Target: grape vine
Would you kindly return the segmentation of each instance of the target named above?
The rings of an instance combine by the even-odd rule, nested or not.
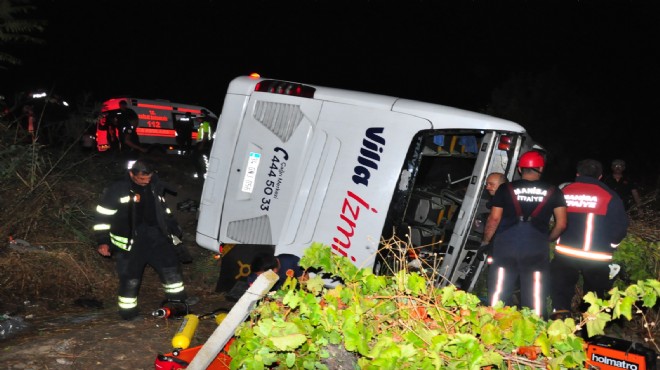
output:
[[[338,355],[333,349],[339,348],[354,361],[353,368],[370,369],[556,369],[582,367],[585,360],[585,342],[575,332],[586,327],[590,335],[602,334],[606,323],[621,316],[630,319],[637,302],[644,307],[653,307],[660,289],[658,280],[646,280],[623,290],[614,289],[609,300],[600,299],[589,293],[584,297],[591,305],[583,320],[577,323],[571,318],[546,322],[526,308],[481,305],[478,297],[450,286],[436,288],[425,277],[414,272],[400,271],[391,276],[377,276],[369,269],[358,269],[346,258],[333,254],[330,248],[316,243],[306,250],[300,265],[309,270],[321,271],[343,282],[329,288],[320,273],[302,282],[289,277],[280,290],[265,297],[236,332],[236,338],[229,351],[232,369],[335,369],[331,365]]]

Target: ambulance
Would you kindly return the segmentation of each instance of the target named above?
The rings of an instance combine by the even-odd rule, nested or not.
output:
[[[111,121],[114,113],[118,111],[120,101],[126,101],[129,108],[137,113],[139,120],[137,130],[140,144],[144,146],[158,146],[163,148],[169,153],[180,153],[181,149],[177,146],[176,127],[180,121],[191,119],[197,122],[204,113],[216,123],[218,117],[208,109],[200,106],[176,103],[163,100],[151,100],[126,97],[119,97],[107,100],[103,104],[97,122],[96,139],[98,152],[103,152],[110,149],[110,137],[119,135],[119,129]],[[193,144],[197,142],[197,132],[195,128],[192,133],[192,140]]]
[[[320,242],[361,268],[372,268],[378,274],[390,274],[399,266],[425,273],[439,286],[451,283],[470,292],[484,266],[484,257],[477,254],[487,213],[488,194],[484,191],[485,179],[490,172],[503,172],[511,181],[516,174],[515,164],[521,153],[536,146],[521,125],[507,120],[446,106],[401,98],[245,75],[232,80],[228,87],[214,145],[210,155],[209,168],[201,196],[196,241],[201,247],[220,253],[227,246],[252,254],[261,247],[271,246],[275,254],[287,253],[301,256],[313,242]]]

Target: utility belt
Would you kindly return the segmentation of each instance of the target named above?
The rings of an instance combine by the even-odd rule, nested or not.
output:
[[[555,252],[566,256],[575,258],[595,261],[599,261],[608,262],[612,261],[612,253],[596,251],[592,251],[581,249],[575,248],[565,245],[557,243],[555,247]]]

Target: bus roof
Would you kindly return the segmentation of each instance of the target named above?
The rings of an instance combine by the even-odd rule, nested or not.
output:
[[[370,108],[388,110],[408,114],[426,119],[430,121],[434,129],[476,129],[495,130],[511,132],[525,132],[524,128],[517,123],[488,115],[442,105],[406,99],[384,95],[305,84],[287,81],[281,81],[287,83],[300,84],[314,89],[313,97],[315,99],[353,105],[358,105]],[[228,88],[228,94],[252,95],[258,82],[270,80],[270,79],[242,76],[232,80]]]

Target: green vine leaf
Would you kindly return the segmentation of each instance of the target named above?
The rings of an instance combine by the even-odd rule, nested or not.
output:
[[[654,307],[657,301],[657,297],[660,292],[660,282],[656,280],[647,280],[638,282],[638,284],[643,291],[640,295],[642,296],[643,302],[644,307]]]
[[[365,289],[363,293],[366,294],[372,294],[380,291],[384,289],[387,285],[387,281],[385,276],[377,276],[372,274],[368,275],[364,278],[364,287]]]
[[[549,338],[547,334],[543,333],[541,333],[536,339],[534,343],[534,344],[540,348],[542,354],[547,357],[551,356],[551,354],[552,346]]]
[[[301,302],[301,298],[296,291],[292,290],[289,290],[285,295],[283,299],[283,303],[288,306],[292,308],[297,308]]]
[[[623,315],[626,319],[631,320],[632,318],[632,308],[635,301],[632,297],[625,296],[627,297],[622,298],[620,304],[615,306],[613,312],[612,317],[617,318]]]
[[[287,353],[285,364],[286,362],[287,367],[291,368],[292,367],[295,365],[296,358],[294,354],[293,353],[289,353],[288,355]]]
[[[583,300],[591,305],[601,305],[595,293],[591,292],[588,292],[585,296],[584,294]]]
[[[607,323],[611,320],[611,316],[603,312],[599,312],[594,315],[588,312],[587,313],[587,320],[586,325],[589,336],[600,335],[604,334],[604,329]]]
[[[284,335],[272,337],[270,339],[276,348],[281,351],[287,351],[292,350],[297,348],[305,342],[308,338],[303,334],[287,334],[289,335]]]
[[[481,339],[485,345],[493,345],[502,342],[502,337],[500,329],[491,323],[488,323],[482,327],[481,332]]]
[[[414,273],[408,276],[406,287],[406,292],[408,292],[415,296],[419,296],[426,291],[427,284],[427,280],[418,274]]]
[[[322,277],[318,275],[316,275],[309,278],[306,283],[306,289],[310,291],[311,293],[316,294],[317,294],[321,293],[324,287],[325,283]]]
[[[531,322],[527,320],[517,320],[513,322],[513,335],[511,339],[514,345],[519,346],[524,346],[529,344],[533,342],[536,336],[536,329],[535,325]]]

